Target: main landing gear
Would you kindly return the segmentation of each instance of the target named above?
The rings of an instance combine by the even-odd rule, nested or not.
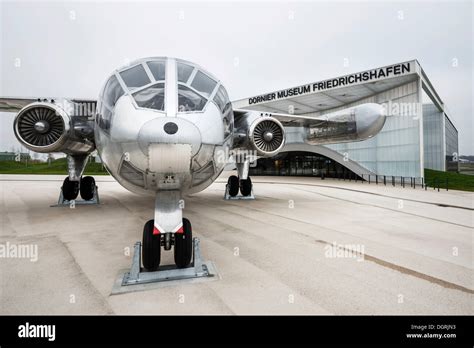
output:
[[[237,176],[233,175],[229,177],[226,187],[225,196],[224,198],[228,200],[235,199],[254,199],[253,191],[253,187],[251,179],[249,176],[245,179],[239,179]],[[237,196],[240,190],[241,196]]]
[[[75,205],[94,204],[99,204],[98,188],[93,177],[89,176],[81,177],[80,181],[71,181],[69,176],[64,179],[59,198],[57,204],[52,206],[70,206],[73,201]],[[80,193],[81,200],[76,200]]]

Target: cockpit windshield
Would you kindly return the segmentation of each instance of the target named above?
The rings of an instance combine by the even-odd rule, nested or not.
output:
[[[190,65],[178,62],[177,65],[177,70],[178,82],[186,83],[188,80],[194,69],[194,67],[190,66]]]
[[[127,87],[131,90],[141,87],[150,83],[150,79],[145,70],[141,64],[121,72],[120,75]]]
[[[146,63],[152,73],[156,81],[164,81],[165,79],[165,73],[166,63],[163,61],[151,61]]]
[[[230,104],[226,91],[219,81],[197,66],[186,61],[163,58],[149,58],[117,71],[109,80],[102,94],[104,103],[112,112],[119,98],[124,94],[132,97],[137,107],[155,110],[162,112],[166,111],[166,104],[168,96],[176,106],[178,113],[195,112],[202,112],[211,101],[225,114]],[[170,64],[175,67],[174,76],[169,76]],[[173,81],[176,85],[166,85]]]
[[[191,89],[185,86],[180,84],[178,87],[178,112],[201,111],[207,103],[206,99]]]
[[[178,112],[202,111],[215,92],[216,87],[218,86],[218,82],[197,67],[178,61],[176,65],[177,67],[178,91]]]
[[[120,72],[119,75],[127,89],[134,99],[138,107],[139,107],[161,111],[165,111],[165,101],[166,59],[155,59],[145,62],[143,62]]]
[[[198,71],[195,76],[192,82],[191,83],[191,87],[202,93],[202,94],[208,98],[209,98],[217,84],[217,82],[212,79],[201,71]]]
[[[147,108],[157,110],[164,111],[165,91],[165,83],[159,83],[139,91],[133,94],[134,99],[139,107]]]

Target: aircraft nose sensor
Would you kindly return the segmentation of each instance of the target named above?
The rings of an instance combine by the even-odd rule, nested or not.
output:
[[[172,122],[167,122],[164,126],[163,128],[166,133],[171,135],[176,133],[178,131],[178,127],[176,123]]]

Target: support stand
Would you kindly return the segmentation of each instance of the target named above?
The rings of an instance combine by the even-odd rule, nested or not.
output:
[[[131,269],[123,275],[121,286],[128,286],[140,284],[179,280],[206,277],[214,277],[215,273],[212,265],[208,262],[203,262],[201,256],[199,242],[200,244],[199,238],[193,238],[193,261],[189,267],[180,269],[173,266],[160,266],[157,271],[151,272],[144,272],[141,267],[141,242],[136,242],[134,246],[134,252]]]
[[[89,200],[77,199],[79,200],[73,200],[69,201],[64,198],[62,189],[61,188],[59,198],[57,204],[52,205],[49,207],[69,207],[72,205],[99,205],[100,201],[98,192],[98,188],[99,187],[95,186],[93,196],[93,198]]]
[[[253,187],[251,191],[251,192],[249,196],[244,196],[240,194],[238,194],[235,196],[231,196],[230,197],[228,184],[226,184],[224,198],[224,200],[255,200],[254,192],[253,191]]]

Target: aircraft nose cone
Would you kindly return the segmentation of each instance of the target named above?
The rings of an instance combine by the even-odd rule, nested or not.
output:
[[[140,148],[145,155],[147,156],[150,144],[186,144],[191,146],[192,155],[194,155],[198,152],[201,145],[201,135],[199,129],[192,123],[184,119],[173,117],[171,121],[169,117],[160,117],[146,122],[141,128],[138,135],[138,141]]]

